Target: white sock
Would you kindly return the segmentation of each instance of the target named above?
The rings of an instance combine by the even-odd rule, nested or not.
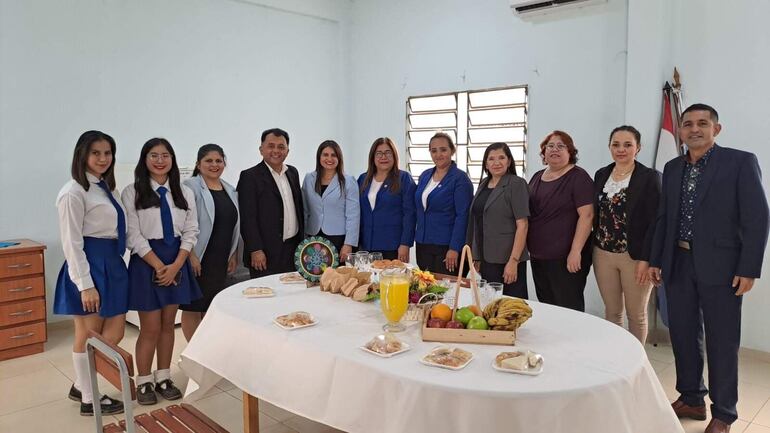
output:
[[[155,382],[157,383],[171,378],[170,373],[170,369],[160,369],[155,371],[154,376],[155,374]]]
[[[151,374],[143,376],[136,375],[136,386],[138,387],[146,383],[153,383],[154,378],[152,372]]]
[[[73,352],[72,355],[76,379],[75,385],[78,390],[80,390],[82,396],[81,401],[84,403],[93,403],[93,397],[90,376],[88,365],[88,360],[87,353],[81,353]]]

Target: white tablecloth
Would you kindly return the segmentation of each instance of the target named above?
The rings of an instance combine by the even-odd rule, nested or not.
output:
[[[460,345],[476,356],[464,370],[454,371],[421,365],[418,360],[438,343],[422,342],[416,322],[398,336],[412,346],[410,351],[385,360],[358,349],[378,332],[385,321],[376,303],[358,303],[344,297],[301,286],[280,284],[275,275],[234,285],[217,296],[182,356],[181,366],[191,379],[186,397],[195,400],[223,378],[252,395],[300,415],[349,432],[437,432],[622,433],[683,432],[641,345],[627,331],[594,316],[531,301],[534,315],[519,331],[517,345],[541,353],[545,360],[543,374],[533,377],[499,372],[492,369],[493,358],[507,346]],[[288,332],[271,323],[275,316],[300,309],[314,314],[318,325]],[[246,300],[241,294],[242,288],[262,284],[276,289],[277,297]]]

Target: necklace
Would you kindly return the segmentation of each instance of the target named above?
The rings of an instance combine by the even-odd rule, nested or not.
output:
[[[616,168],[613,169],[613,173],[614,173],[616,177],[623,177],[633,172],[634,168],[635,167],[630,167],[632,168],[627,171],[623,172],[618,171],[616,166]]]

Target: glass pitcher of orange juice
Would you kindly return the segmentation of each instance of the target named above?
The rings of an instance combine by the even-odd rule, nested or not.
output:
[[[398,332],[405,330],[405,327],[400,322],[408,307],[409,288],[411,281],[411,271],[404,269],[386,269],[380,275],[380,302],[382,311],[388,322],[383,328],[385,331]]]

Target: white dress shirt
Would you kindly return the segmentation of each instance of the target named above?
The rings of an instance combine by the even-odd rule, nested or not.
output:
[[[423,209],[427,209],[427,199],[429,195],[440,183],[433,180],[432,176],[428,184],[422,194],[421,200],[422,198]]]
[[[283,165],[280,173],[276,172],[269,164],[266,164],[278,187],[283,204],[283,213],[284,217],[283,224],[283,240],[289,239],[295,236],[298,232],[298,222],[296,214],[296,209],[290,184],[286,174],[287,166]]]
[[[151,250],[148,240],[164,238],[160,211],[160,207],[155,207],[137,210],[135,206],[136,191],[133,184],[129,184],[123,191],[121,196],[127,215],[127,225],[128,229],[127,246],[133,253],[143,257],[148,254]],[[167,188],[166,198],[171,210],[175,237],[181,237],[181,249],[191,251],[196,242],[199,231],[194,193],[186,185],[180,185],[188,206],[188,210],[177,208],[174,202],[168,180],[163,186]],[[151,179],[151,188],[156,191],[161,185]]]
[[[88,191],[73,179],[67,182],[60,191],[57,197],[56,204],[58,211],[61,241],[70,279],[80,291],[95,287],[90,274],[90,267],[84,251],[84,237],[90,237],[108,239],[117,239],[117,214],[116,209],[103,189],[97,185],[99,179],[87,172],[86,177],[90,184]],[[120,206],[120,197],[113,191],[112,193]]]
[[[368,200],[370,204],[371,209],[374,210],[376,202],[377,194],[384,182],[379,182],[373,179],[372,178],[368,195]]]

